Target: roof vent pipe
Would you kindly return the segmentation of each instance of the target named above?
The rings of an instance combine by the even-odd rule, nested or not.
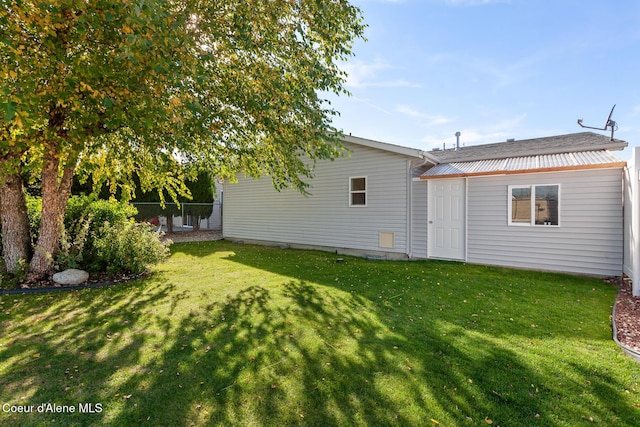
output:
[[[460,137],[461,133],[459,131],[455,133],[456,139],[456,146],[455,150],[458,151],[460,150]]]

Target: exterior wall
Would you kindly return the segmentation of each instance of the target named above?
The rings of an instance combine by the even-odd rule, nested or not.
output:
[[[632,156],[627,168],[625,170],[625,189],[624,230],[624,273],[632,279],[633,296],[640,296],[640,147],[634,147]]]
[[[563,172],[468,178],[467,227],[468,231],[467,261],[473,263],[604,276],[617,276],[622,273],[623,245],[622,170],[618,168]],[[560,226],[508,226],[508,185],[535,185],[539,184],[560,184]]]
[[[428,185],[427,181],[412,181],[412,188],[412,257],[426,259],[428,256],[427,248],[428,238],[428,220],[427,216],[428,208]]]
[[[311,195],[306,197],[294,190],[275,191],[268,177],[256,180],[239,176],[237,183],[225,184],[223,210],[223,234],[224,238],[292,244],[334,249],[349,248],[374,253],[378,252],[408,254],[408,207],[409,157],[351,143],[343,143],[351,152],[350,156],[339,158],[333,161],[322,161],[317,164],[309,191]],[[349,207],[349,178],[367,176],[367,207]],[[393,248],[380,248],[380,232],[393,232]]]

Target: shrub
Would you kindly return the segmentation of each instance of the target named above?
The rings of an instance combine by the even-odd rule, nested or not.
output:
[[[69,268],[83,268],[93,272],[105,271],[106,265],[97,254],[94,245],[95,240],[104,238],[108,240],[109,236],[103,236],[103,227],[105,223],[112,224],[116,227],[122,227],[130,222],[137,212],[135,208],[127,203],[110,200],[98,199],[97,194],[74,196],[69,197],[65,214],[64,227],[60,243],[60,252],[56,259],[56,263],[60,269]],[[112,269],[113,273],[119,270]]]
[[[133,218],[137,212],[136,208],[127,203],[110,200],[101,200],[95,195],[70,196],[67,206],[62,236],[60,242],[60,252],[55,261],[58,268],[82,268],[94,272],[125,273],[141,273],[150,266],[164,260],[169,254],[168,243],[162,242],[159,235],[146,225],[134,223]],[[37,239],[40,224],[42,205],[42,198],[26,195],[32,241]],[[0,284],[8,279],[8,275],[2,273],[2,265],[0,264]]]
[[[29,221],[30,234],[32,243],[34,246],[36,240],[39,233],[39,229],[41,220],[42,202],[42,198],[29,195],[26,195],[26,202]]]
[[[60,240],[60,252],[56,259],[56,264],[64,269],[67,268],[78,268],[82,266],[82,262],[88,254],[90,259],[90,251],[88,246],[90,234],[89,232],[93,217],[90,213],[88,217],[82,216],[69,228],[64,227]]]
[[[28,263],[24,260],[19,260],[17,269],[11,273],[6,272],[6,266],[3,259],[0,257],[0,289],[14,288],[18,288],[21,282],[22,283],[26,277],[28,269]]]
[[[91,216],[94,218],[94,222],[99,225],[94,228],[98,229],[106,221],[113,223],[120,221],[125,221],[136,216],[137,212],[136,208],[131,204],[114,200],[109,200],[99,199],[95,193],[88,195],[72,195],[68,200],[64,218],[66,228],[70,228],[79,218]],[[27,194],[26,201],[32,237],[38,235],[41,218],[42,204],[42,198],[38,196],[34,196]]]
[[[91,195],[71,196],[67,204],[67,209],[65,215],[65,229],[73,228],[75,223],[82,217],[93,219],[90,228],[92,232],[98,231],[106,221],[112,224],[121,222],[125,222],[134,217],[137,213],[136,208],[128,203],[111,200],[106,200],[98,199],[96,194]]]
[[[145,224],[137,224],[131,221],[112,224],[106,221],[93,240],[94,258],[94,263],[103,270],[112,273],[121,272],[140,273],[145,271],[148,266],[159,263],[167,258],[169,254],[169,242],[161,242],[160,234]]]

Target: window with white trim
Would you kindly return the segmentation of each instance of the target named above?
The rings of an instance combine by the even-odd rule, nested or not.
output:
[[[354,207],[367,207],[367,177],[352,177],[348,179],[350,180],[349,189],[349,206]]]
[[[508,203],[509,225],[540,226],[559,226],[559,209],[560,189],[559,185],[514,185],[508,187],[508,195],[509,199]]]

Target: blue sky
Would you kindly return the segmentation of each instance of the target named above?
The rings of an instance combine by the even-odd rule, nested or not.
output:
[[[510,138],[525,139],[584,131],[575,122],[582,117],[586,126],[603,127],[612,105],[617,104],[613,118],[619,124],[615,137],[629,142],[629,146],[640,146],[640,2],[633,0],[350,0],[362,9],[367,25],[366,42],[359,41],[354,48],[355,56],[342,66],[349,74],[346,86],[353,96],[331,97],[332,106],[342,113],[333,123],[347,134],[428,150],[455,143],[455,131],[461,131],[461,143],[468,145],[497,142]],[[628,149],[618,155],[625,160],[631,155]]]

